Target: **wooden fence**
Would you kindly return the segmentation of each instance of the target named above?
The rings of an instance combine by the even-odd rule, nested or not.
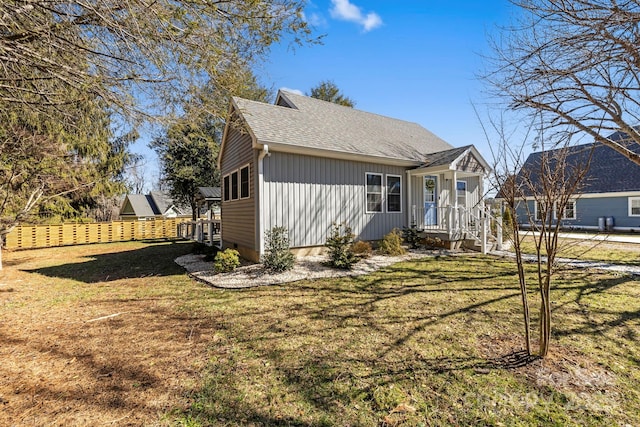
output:
[[[118,221],[103,223],[70,224],[50,225],[19,226],[6,236],[5,245],[7,249],[28,249],[70,245],[150,239],[172,239],[178,238],[178,224],[191,220],[188,218],[139,221]]]

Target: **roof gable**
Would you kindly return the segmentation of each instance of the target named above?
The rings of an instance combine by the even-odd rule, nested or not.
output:
[[[472,144],[461,147],[452,149],[426,155],[424,163],[420,167],[420,169],[442,169],[455,170],[464,172],[485,174],[492,169]]]
[[[280,90],[276,105],[268,104],[237,98],[233,99],[234,106],[246,123],[257,144],[268,144],[271,150],[278,149],[283,151],[301,149],[315,150],[320,153],[324,151],[399,160],[421,164],[426,154],[452,149],[451,145],[418,124],[391,118]]]

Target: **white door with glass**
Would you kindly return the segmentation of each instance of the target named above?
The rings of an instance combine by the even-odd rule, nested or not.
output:
[[[425,176],[423,179],[423,189],[424,211],[424,226],[432,226],[437,225],[438,221],[437,214],[437,176]]]

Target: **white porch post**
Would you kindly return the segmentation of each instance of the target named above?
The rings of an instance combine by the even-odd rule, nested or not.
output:
[[[208,233],[208,237],[209,245],[213,247],[213,238],[214,234],[213,231],[212,212],[210,208],[207,212]]]
[[[407,227],[411,227],[413,218],[411,217],[414,213],[412,207],[414,206],[412,190],[412,178],[411,171],[407,169],[406,174],[407,186],[406,184],[407,192],[407,201],[406,205],[407,219]]]
[[[453,208],[454,214],[451,216],[453,217],[452,228],[449,232],[451,233],[455,231],[457,233],[460,227],[460,221],[458,208],[457,185],[457,171],[454,169],[452,172],[451,184],[450,193],[450,203]]]
[[[481,218],[482,225],[481,232],[481,236],[482,254],[487,254],[488,238],[488,231],[490,227],[490,222],[491,218],[490,214],[486,211],[484,201],[484,178],[482,174],[478,178],[478,191],[480,213],[479,218]]]

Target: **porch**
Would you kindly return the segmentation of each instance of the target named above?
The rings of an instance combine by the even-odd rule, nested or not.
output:
[[[427,209],[412,205],[410,226],[417,229],[422,237],[440,239],[446,246],[453,247],[458,245],[463,246],[486,253],[494,249],[503,250],[503,237],[502,218],[491,215],[489,209],[484,207],[468,208],[461,206],[430,207]]]
[[[495,244],[502,247],[502,235],[501,218],[492,217],[484,204],[484,177],[491,169],[472,145],[429,155],[421,167],[407,171],[408,192],[407,211],[407,223],[421,231],[426,236],[438,237],[450,246],[462,245],[471,246],[485,253]]]
[[[208,246],[218,245],[220,242],[221,219],[199,219],[195,221],[188,221],[178,224],[178,237],[206,244]]]

